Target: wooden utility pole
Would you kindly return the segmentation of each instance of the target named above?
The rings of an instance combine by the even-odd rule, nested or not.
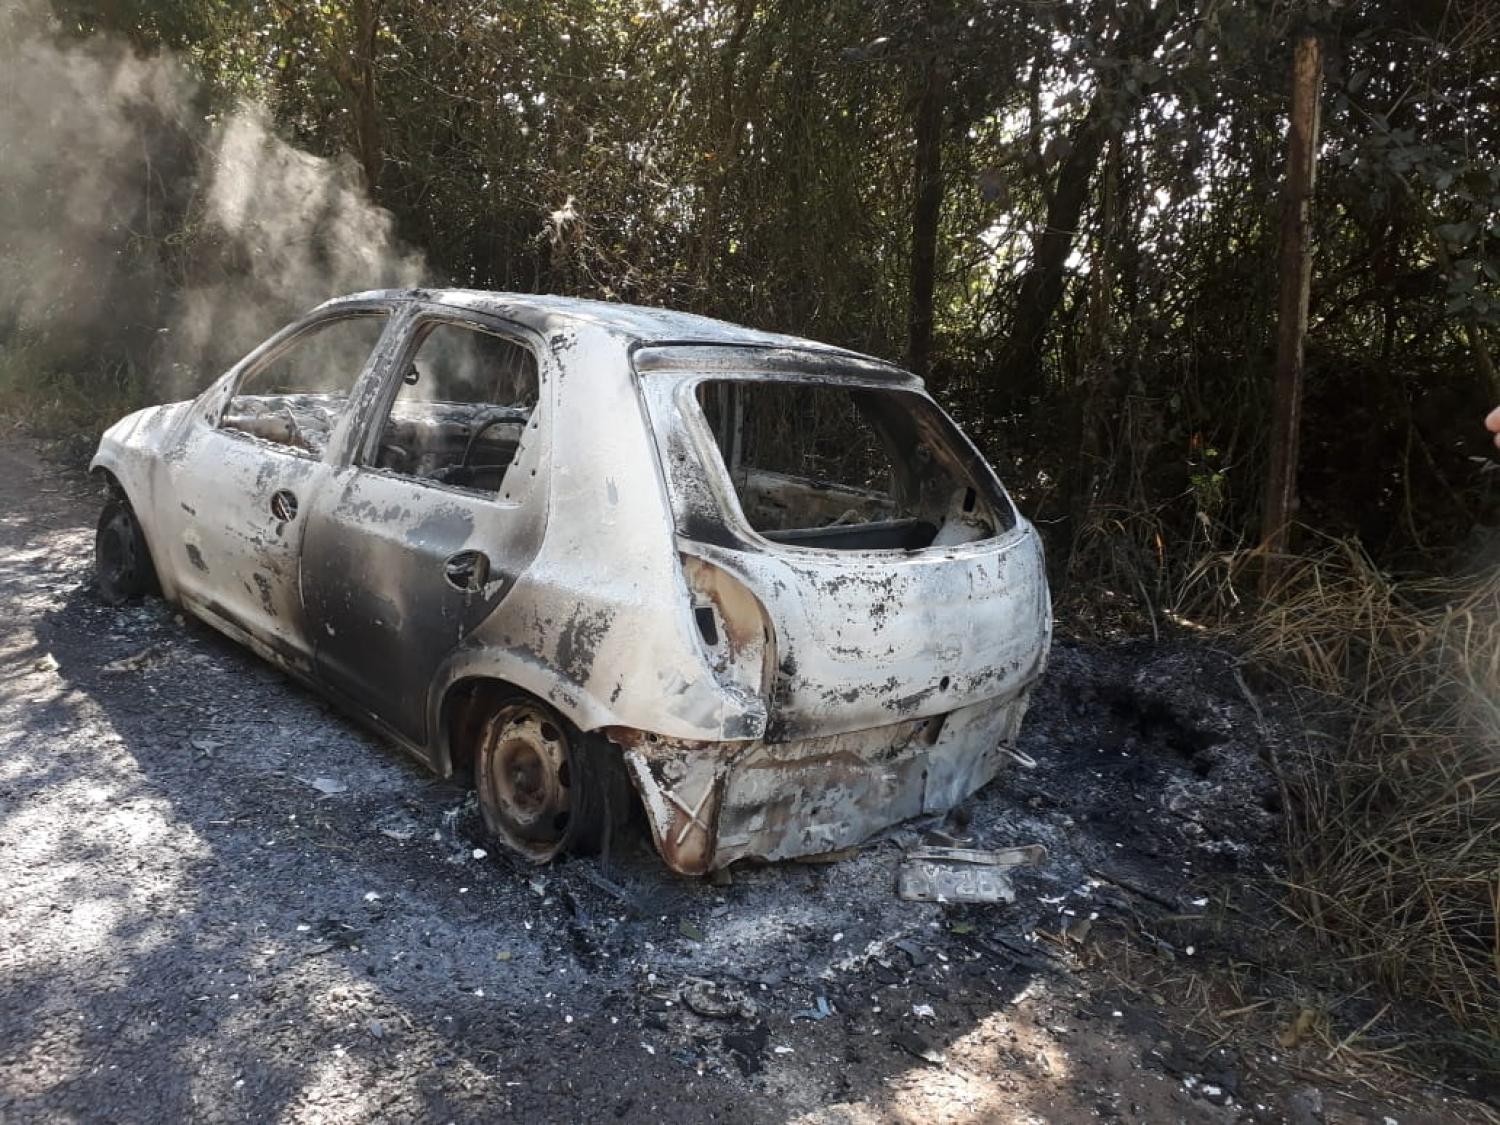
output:
[[[1292,73],[1291,106],[1280,234],[1280,287],[1277,328],[1277,355],[1273,391],[1270,441],[1262,529],[1263,568],[1261,575],[1261,594],[1269,593],[1279,578],[1297,505],[1296,485],[1304,377],[1304,344],[1307,328],[1312,257],[1311,220],[1320,119],[1320,92],[1322,77],[1321,41],[1314,30],[1303,31],[1295,46]]]

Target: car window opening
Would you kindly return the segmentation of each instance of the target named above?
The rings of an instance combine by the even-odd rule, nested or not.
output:
[[[219,428],[239,432],[321,458],[331,435],[347,408],[349,395],[387,325],[388,313],[375,312],[347,315],[317,322],[240,376],[239,382],[221,417]]]
[[[439,320],[421,330],[420,341],[402,377],[401,386],[382,427],[372,465],[402,475],[488,493],[499,492],[508,469],[522,450],[524,433],[538,398],[537,362],[531,349],[509,338],[461,324]]]
[[[966,470],[961,438],[932,402],[911,392],[798,381],[703,380],[697,387],[697,402],[713,434],[720,459],[750,528],[768,540],[798,547],[835,550],[917,550],[984,540],[1014,525],[1014,514],[998,488],[987,489]]]

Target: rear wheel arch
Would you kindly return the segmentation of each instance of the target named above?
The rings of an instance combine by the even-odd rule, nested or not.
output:
[[[501,703],[516,699],[533,701],[554,712],[575,729],[585,730],[587,718],[575,709],[548,698],[542,693],[507,678],[497,671],[476,671],[456,676],[444,689],[436,713],[436,765],[440,774],[471,777],[477,736],[486,714]]]
[[[476,638],[477,643],[464,643],[454,650],[431,678],[428,691],[428,752],[434,768],[442,775],[459,772],[465,761],[455,737],[454,719],[461,714],[467,697],[476,692],[492,696],[496,694],[517,694],[542,702],[582,731],[597,730],[618,721],[580,686],[568,681],[541,663]]]

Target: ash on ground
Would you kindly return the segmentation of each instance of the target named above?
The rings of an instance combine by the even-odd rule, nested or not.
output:
[[[1213,1044],[1174,997],[1235,955],[1225,912],[1265,889],[1277,861],[1276,785],[1261,760],[1267,733],[1228,656],[1200,644],[1057,646],[1017,748],[1036,768],[1015,767],[950,815],[901,825],[837,862],[735,867],[728,879],[689,881],[670,875],[644,841],[620,841],[612,856],[536,867],[508,858],[479,835],[472,800],[460,784],[435,779],[245,652],[156,600],[121,611],[102,606],[90,591],[91,493],[73,493],[15,444],[0,446],[0,607],[13,625],[0,643],[0,1118],[245,1119],[628,1120],[1279,1120],[1315,1103],[1328,1121],[1356,1101],[1293,1081],[1274,1055]],[[1015,875],[1015,903],[961,906],[900,900],[895,877],[904,850],[924,842],[980,848],[1045,844],[1048,862]],[[1396,1116],[1404,1125],[1430,1119],[1406,1105]],[[1286,1018],[1271,993],[1256,1009]]]

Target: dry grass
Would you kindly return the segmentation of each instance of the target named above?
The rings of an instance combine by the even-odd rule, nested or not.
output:
[[[1281,765],[1288,796],[1292,911],[1358,972],[1374,978],[1396,995],[1440,1003],[1477,1044],[1500,1042],[1500,669],[1500,573],[1467,580],[1397,581],[1379,571],[1356,544],[1339,542],[1289,564],[1285,578],[1248,630],[1253,655],[1334,698],[1348,719],[1346,733],[1333,741],[1309,736],[1307,753]]]

